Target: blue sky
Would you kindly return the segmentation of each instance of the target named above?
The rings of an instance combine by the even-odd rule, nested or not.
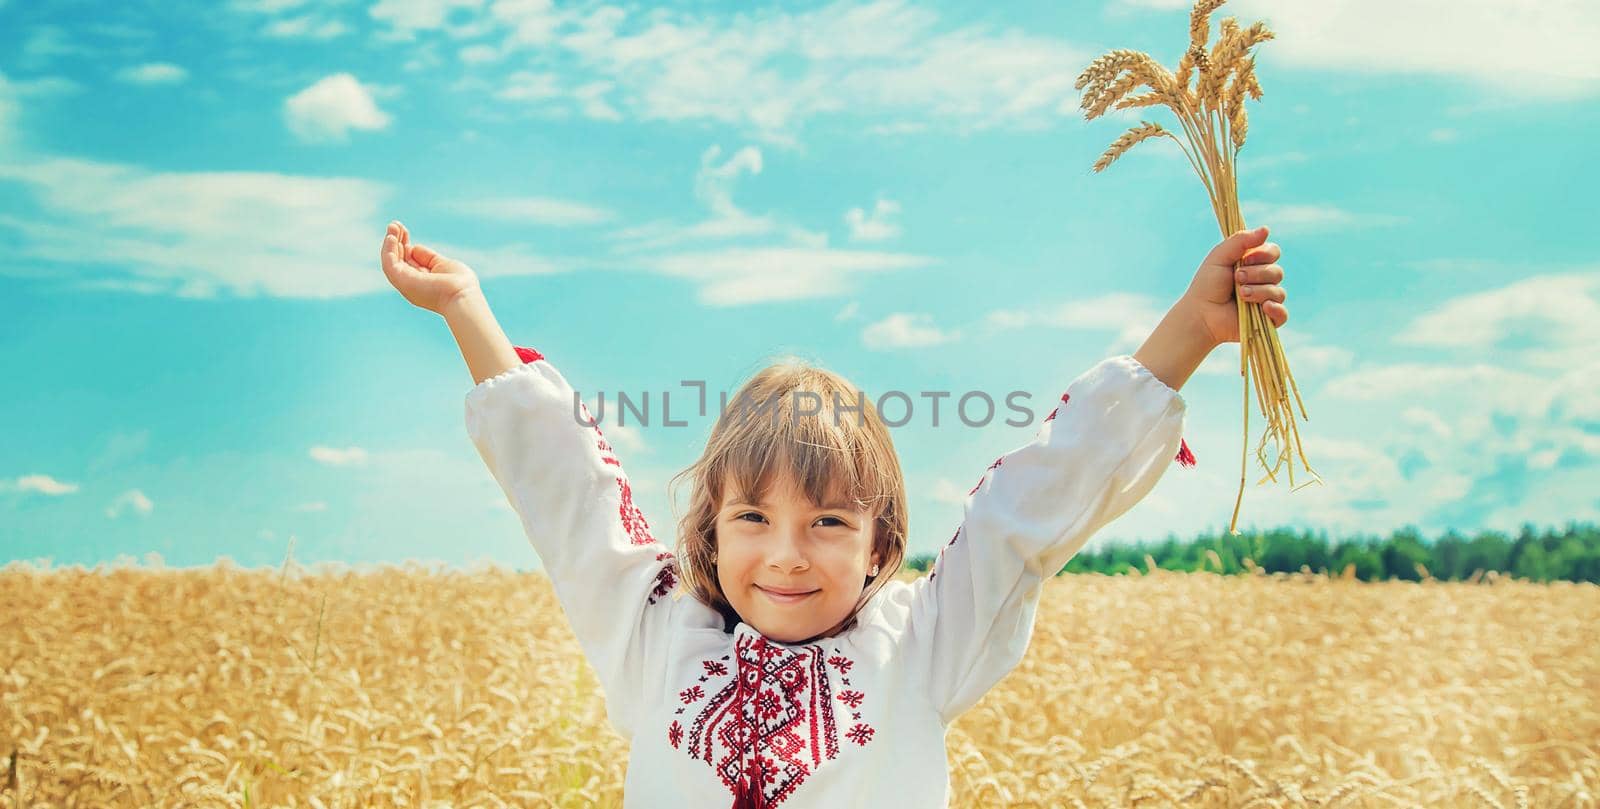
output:
[[[710,428],[681,379],[726,392],[768,360],[793,353],[840,372],[866,391],[1030,392],[1031,425],[970,428],[916,398],[911,422],[893,432],[910,487],[912,552],[934,552],[960,521],[962,498],[994,457],[1027,441],[1064,386],[1103,357],[1133,352],[1183,291],[1218,232],[1199,182],[1175,148],[1145,143],[1101,176],[1088,167],[1136,115],[1082,120],[1072,80],[1100,52],[1131,46],[1172,65],[1187,40],[1187,8],[1169,0],[984,4],[552,4],[538,0],[244,1],[232,3],[0,3],[0,236],[6,243],[0,346],[0,558],[89,564],[157,553],[170,565],[279,563],[291,536],[300,561],[481,560],[537,566],[515,517],[465,435],[462,405],[472,381],[443,322],[393,292],[375,260],[385,222],[404,220],[417,239],[472,264],[512,341],[541,349],[584,394],[669,396],[679,427],[603,422],[658,538],[674,537],[665,481],[694,458]],[[1600,129],[1600,10],[1580,1],[1273,4],[1241,0],[1218,14],[1268,20],[1279,36],[1256,51],[1264,89],[1239,160],[1245,214],[1282,246],[1291,321],[1280,333],[1309,416],[1299,432],[1324,487],[1254,486],[1262,471],[1251,457],[1240,527],[1290,526],[1379,535],[1410,523],[1428,534],[1600,518],[1600,257],[1589,190],[1600,178],[1591,133]],[[1148,498],[1096,536],[1097,544],[1223,529],[1232,513],[1244,443],[1237,343],[1217,349],[1183,389],[1197,469],[1172,466]],[[1251,412],[1252,453],[1264,421]]]

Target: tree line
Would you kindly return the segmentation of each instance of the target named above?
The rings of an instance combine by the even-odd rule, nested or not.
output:
[[[1330,541],[1326,531],[1312,532],[1281,528],[1230,535],[1224,529],[1182,542],[1171,534],[1164,541],[1145,541],[1081,551],[1058,573],[1128,574],[1131,569],[1146,571],[1148,555],[1160,569],[1191,572],[1208,571],[1228,575],[1253,572],[1258,566],[1266,574],[1304,572],[1369,581],[1396,579],[1419,581],[1426,577],[1447,581],[1475,581],[1491,571],[1514,578],[1543,582],[1559,580],[1600,584],[1600,525],[1569,520],[1565,528],[1538,528],[1526,522],[1514,537],[1500,531],[1486,530],[1469,537],[1452,529],[1429,541],[1411,524],[1386,536],[1360,534]],[[906,568],[927,572],[937,554],[916,554],[907,558]]]

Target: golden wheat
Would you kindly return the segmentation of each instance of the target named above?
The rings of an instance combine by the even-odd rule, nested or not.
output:
[[[282,571],[246,570],[227,564],[205,569],[38,569],[17,563],[0,570],[0,726],[1,806],[228,807],[620,806],[628,745],[605,724],[601,694],[544,575],[497,570],[441,571],[414,564],[363,571],[308,570],[287,561]],[[1138,577],[1068,576],[1046,582],[1029,651],[1019,666],[949,729],[954,807],[1270,806],[1363,809],[1397,806],[1600,807],[1600,712],[1591,696],[1600,668],[1592,627],[1600,622],[1600,587],[1570,583],[1535,584],[1490,573],[1478,584],[1351,581],[1307,572],[1234,577],[1166,572],[1147,559]]]
[[[1262,93],[1252,49],[1275,36],[1260,20],[1243,29],[1233,17],[1221,19],[1217,41],[1207,51],[1211,16],[1225,0],[1198,0],[1191,10],[1189,43],[1174,72],[1168,70],[1148,54],[1126,49],[1114,50],[1092,61],[1078,77],[1074,87],[1083,92],[1081,107],[1090,121],[1110,110],[1166,105],[1176,117],[1184,135],[1183,139],[1148,121],[1121,136],[1093,165],[1094,172],[1102,172],[1132,147],[1150,138],[1166,136],[1176,143],[1204,185],[1223,236],[1246,229],[1238,200],[1236,158],[1246,141],[1249,124],[1244,98],[1260,101]],[[1263,313],[1261,302],[1248,302],[1236,294],[1243,397],[1245,444],[1241,451],[1241,474],[1229,530],[1235,536],[1246,481],[1251,383],[1254,377],[1257,403],[1268,423],[1255,453],[1266,474],[1256,485],[1277,480],[1276,472],[1286,464],[1291,491],[1322,480],[1304,457],[1294,411],[1297,404],[1302,418],[1309,419],[1272,320]],[[1294,483],[1294,456],[1313,478],[1297,487]],[[1274,458],[1269,464],[1266,442],[1270,436],[1277,443]],[[1149,93],[1129,96],[1138,87],[1150,87]]]

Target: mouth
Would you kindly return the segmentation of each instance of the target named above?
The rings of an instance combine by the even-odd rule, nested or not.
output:
[[[783,604],[790,604],[797,603],[804,600],[817,592],[817,590],[793,593],[785,593],[764,588],[756,584],[756,589],[760,590],[763,594],[776,603]]]

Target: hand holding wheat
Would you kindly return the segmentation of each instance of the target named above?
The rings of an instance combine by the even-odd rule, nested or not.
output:
[[[1078,77],[1075,87],[1083,91],[1082,104],[1086,119],[1093,120],[1109,110],[1165,106],[1175,115],[1185,137],[1181,139],[1156,123],[1142,122],[1119,137],[1092,166],[1096,173],[1104,170],[1135,145],[1154,138],[1169,138],[1178,145],[1204,185],[1224,237],[1246,230],[1238,199],[1235,158],[1245,141],[1248,125],[1244,99],[1261,100],[1262,93],[1251,49],[1274,36],[1261,21],[1242,29],[1233,17],[1221,20],[1218,41],[1208,49],[1211,15],[1226,0],[1198,0],[1191,11],[1189,45],[1173,72],[1142,51],[1114,50],[1094,60]],[[1227,326],[1225,310],[1212,306],[1203,308],[1211,334],[1233,334],[1241,345],[1240,373],[1244,380],[1245,436],[1248,443],[1250,379],[1255,374],[1258,402],[1269,424],[1256,453],[1267,474],[1257,484],[1276,479],[1275,472],[1287,461],[1290,486],[1294,484],[1293,454],[1298,453],[1303,466],[1317,484],[1322,480],[1304,459],[1289,394],[1293,393],[1302,418],[1308,419],[1275,329],[1288,319],[1282,297],[1246,293],[1233,295],[1233,325]],[[1277,280],[1244,264],[1242,258],[1225,269],[1236,284],[1273,290]],[[1227,304],[1216,284],[1196,278],[1202,298],[1218,304]],[[1236,535],[1249,443],[1241,457],[1240,487],[1229,530]],[[1270,468],[1265,450],[1269,434],[1278,446]],[[1247,279],[1237,278],[1238,269],[1245,269]],[[1257,273],[1258,281],[1248,280],[1251,272]]]
[[[1264,226],[1248,231],[1239,231],[1216,245],[1203,261],[1182,300],[1183,305],[1196,314],[1211,339],[1218,344],[1241,341],[1237,311],[1239,300],[1261,304],[1264,314],[1280,329],[1289,319],[1285,289],[1280,285],[1284,278],[1284,270],[1277,262],[1282,255],[1280,246],[1265,241],[1269,229]]]

